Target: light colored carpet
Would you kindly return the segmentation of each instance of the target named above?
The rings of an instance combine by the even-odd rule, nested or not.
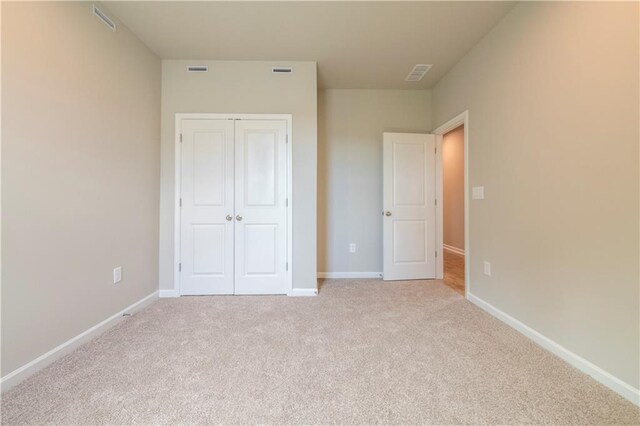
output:
[[[295,424],[466,424],[473,423],[496,424],[548,423],[559,424],[640,424],[640,411],[628,402],[463,299],[459,294],[437,281],[387,283],[377,280],[326,280],[317,298],[257,297],[189,297],[159,300],[84,346],[2,395],[2,420],[4,424],[163,424],[172,423]]]

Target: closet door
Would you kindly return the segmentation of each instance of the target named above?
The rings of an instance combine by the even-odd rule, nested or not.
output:
[[[235,120],[235,294],[286,294],[287,246],[287,125],[285,120]]]
[[[230,120],[194,120],[182,120],[181,167],[181,226],[180,257],[181,261],[180,280],[180,294],[187,295],[234,294],[234,257],[233,253],[234,239],[234,122]]]

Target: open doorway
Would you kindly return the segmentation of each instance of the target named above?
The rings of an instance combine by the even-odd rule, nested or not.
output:
[[[443,213],[443,279],[444,283],[460,294],[465,295],[465,220],[464,153],[464,124],[449,131],[443,135],[442,148],[442,181],[443,201],[442,205]]]

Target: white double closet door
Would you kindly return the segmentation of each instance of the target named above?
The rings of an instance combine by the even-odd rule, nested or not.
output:
[[[181,141],[180,272],[180,295],[246,294],[287,294],[287,278],[287,120],[182,119],[181,124]]]

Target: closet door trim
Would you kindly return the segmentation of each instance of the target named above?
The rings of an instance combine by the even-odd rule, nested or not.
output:
[[[160,289],[160,295],[166,297],[180,297],[180,271],[181,255],[180,251],[181,243],[181,214],[180,210],[181,190],[181,148],[182,120],[219,120],[223,119],[230,120],[285,120],[287,124],[287,208],[287,261],[288,267],[286,271],[287,289],[287,295],[291,296],[293,287],[293,261],[292,257],[293,237],[293,186],[292,179],[293,159],[292,114],[231,114],[209,113],[175,113],[174,164],[175,169],[174,180],[174,240],[173,247],[174,251],[173,272],[173,289]]]

